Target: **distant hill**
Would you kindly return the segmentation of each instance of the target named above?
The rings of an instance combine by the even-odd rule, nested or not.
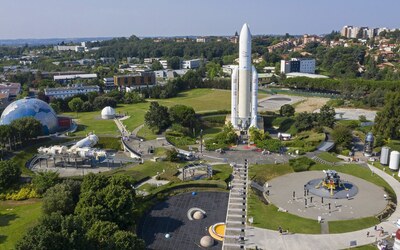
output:
[[[31,46],[46,45],[56,45],[62,42],[69,43],[77,43],[91,41],[99,41],[110,40],[114,38],[112,37],[90,37],[88,38],[56,38],[34,39],[0,39],[0,45],[13,46],[23,46],[27,44]]]

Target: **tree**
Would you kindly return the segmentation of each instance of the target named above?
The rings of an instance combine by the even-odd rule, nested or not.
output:
[[[75,112],[79,112],[82,111],[82,107],[84,103],[81,98],[77,97],[73,98],[69,103],[68,101],[68,107],[69,107],[71,111]]]
[[[99,175],[89,174],[83,179],[80,197],[79,201],[75,209],[75,213],[83,219],[86,226],[93,225],[97,220],[109,221],[117,224],[119,228],[126,229],[134,224],[135,217],[134,213],[135,205],[135,193],[131,186],[133,180],[127,176],[117,176],[107,177]],[[131,218],[128,221],[127,218]]]
[[[145,121],[146,125],[157,132],[161,132],[159,131],[166,128],[171,124],[167,107],[159,105],[159,103],[157,102],[151,102],[149,110],[146,112],[145,117]]]
[[[89,101],[85,101],[87,102],[84,102],[82,106],[81,111],[85,112],[89,112],[93,110],[93,106]]]
[[[0,146],[3,146],[3,148],[5,144],[9,143],[9,139],[11,138],[12,133],[12,129],[10,125],[0,125]]]
[[[321,107],[320,112],[318,115],[318,118],[317,118],[319,125],[324,126],[333,127],[333,126],[335,122],[335,117],[336,113],[334,108],[330,106],[326,105],[325,105]]]
[[[95,221],[91,226],[87,233],[87,235],[88,239],[95,248],[96,249],[116,249],[114,248],[113,247],[113,241],[111,240],[114,234],[119,230],[118,225],[112,222],[106,221]]]
[[[0,161],[0,191],[3,191],[9,188],[13,185],[17,183],[18,183],[21,174],[21,170],[17,164],[15,162],[11,161]]]
[[[117,102],[116,99],[109,97],[103,96],[99,96],[95,98],[93,104],[94,108],[98,109],[98,110],[102,109],[107,106],[109,106],[115,108],[117,106]]]
[[[172,106],[169,110],[170,119],[172,123],[176,123],[188,128],[194,128],[196,124],[196,115],[194,109],[190,107],[183,105],[174,105],[176,106]]]
[[[143,97],[137,92],[126,92],[123,99],[124,103],[128,104],[132,104],[144,102],[145,101]]]
[[[57,114],[61,112],[61,109],[59,103],[51,103],[49,104],[52,109],[53,107],[53,109]]]
[[[163,68],[162,64],[157,60],[154,60],[151,66],[151,70],[153,71],[162,70]]]
[[[168,161],[175,162],[179,162],[180,160],[179,155],[178,157],[178,152],[177,150],[173,148],[174,149],[168,150],[167,149],[166,156],[166,160]]]
[[[206,64],[207,74],[208,78],[212,80],[213,79],[217,76],[218,76],[221,71],[221,65],[214,62],[210,62]]]
[[[58,183],[59,179],[58,180],[59,175],[57,172],[49,171],[47,172],[39,172],[35,174],[32,180],[32,183],[37,193],[42,194],[43,194],[47,191],[46,190],[55,185]]]
[[[181,67],[181,62],[179,57],[177,56],[175,56],[168,59],[168,66],[172,69],[180,69]]]
[[[305,112],[301,112],[303,113],[299,113],[295,118],[295,121],[294,125],[297,129],[299,131],[309,130],[309,129],[313,128],[315,119],[314,115],[310,113]]]
[[[388,139],[393,138],[391,139],[396,139],[400,137],[400,93],[398,92],[396,93],[388,93],[385,97],[385,104],[382,110],[378,112],[375,118],[375,123],[373,129],[374,133],[378,136],[382,136],[384,138]]]
[[[69,215],[64,217],[58,213],[53,213],[50,215],[44,215],[38,224],[28,230],[22,239],[17,243],[16,248],[18,250],[54,250],[52,249],[64,250],[75,249],[73,250],[84,249],[90,249],[91,247],[85,237],[85,230],[83,227],[81,219],[77,216]]]
[[[341,125],[336,125],[333,130],[332,135],[332,137],[335,143],[336,149],[339,151],[341,151],[345,149],[350,148],[352,141],[352,133],[351,129],[345,126]]]
[[[280,115],[283,116],[289,117],[294,115],[295,112],[295,108],[293,106],[289,104],[284,104],[286,105],[281,106],[280,111]]]
[[[359,121],[362,122],[367,122],[368,121],[365,115],[360,115],[359,117]]]
[[[134,234],[132,232],[119,230],[120,231],[115,232],[113,236],[113,240],[115,248],[113,249],[126,250],[140,250],[145,249],[145,245],[143,240],[140,239]]]
[[[25,117],[23,118],[17,119],[11,122],[11,127],[14,133],[14,135],[18,134],[22,140],[27,140],[35,138],[43,134],[43,128],[40,122],[37,120],[31,117]]]
[[[64,215],[72,214],[74,211],[77,202],[78,202],[80,190],[80,185],[78,181],[69,180],[62,183],[56,185],[48,189],[45,193],[43,199],[43,204],[42,208],[45,214],[50,214],[54,212],[58,212]]]

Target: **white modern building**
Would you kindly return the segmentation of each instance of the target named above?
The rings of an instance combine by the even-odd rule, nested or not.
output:
[[[85,86],[81,84],[74,84],[74,85],[66,87],[56,88],[47,88],[43,91],[45,91],[45,95],[49,97],[56,98],[64,99],[70,97],[72,97],[79,94],[86,94],[91,92],[95,92],[99,93],[100,91],[100,87],[96,85]]]
[[[83,52],[85,51],[85,47],[84,46],[80,46],[74,45],[73,46],[67,45],[56,45],[58,46],[54,46],[54,50],[59,51],[68,51]]]
[[[53,77],[54,81],[59,82],[64,82],[71,81],[77,79],[93,79],[97,78],[97,74],[75,74],[73,75],[56,75]]]
[[[289,61],[285,60],[281,60],[281,65],[280,72],[285,74],[293,72],[295,72],[313,74],[315,73],[315,67],[316,63],[315,59],[305,58],[293,58]]]
[[[200,67],[202,60],[200,59],[194,59],[190,60],[186,60],[182,61],[182,67],[180,68],[185,69],[195,69]]]

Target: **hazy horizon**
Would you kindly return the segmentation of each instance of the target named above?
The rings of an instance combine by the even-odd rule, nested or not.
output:
[[[78,38],[95,37],[128,37],[132,35],[140,37],[204,36],[224,36],[233,35],[246,21],[249,25],[253,35],[281,35],[287,33],[294,35],[309,34],[324,34],[329,33],[333,30],[340,30],[342,26],[347,25],[377,27],[400,28],[400,21],[397,16],[397,11],[400,6],[400,1],[392,0],[373,1],[357,0],[350,1],[340,0],[326,2],[324,1],[306,0],[300,1],[288,0],[283,3],[279,2],[269,2],[261,0],[250,0],[246,3],[238,0],[206,0],[202,1],[180,0],[165,1],[161,0],[136,1],[122,0],[115,2],[103,0],[91,0],[81,1],[75,0],[54,2],[50,0],[29,1],[25,0],[3,0],[0,18],[0,39],[6,40],[23,39]]]

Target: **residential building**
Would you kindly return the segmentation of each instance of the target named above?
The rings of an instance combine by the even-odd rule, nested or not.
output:
[[[86,94],[90,92],[100,92],[100,87],[96,85],[91,85],[87,86],[80,84],[75,84],[67,87],[53,88],[46,88],[45,91],[45,95],[51,98],[59,98],[64,99],[68,97],[72,97],[79,94]]]
[[[293,72],[305,73],[314,74],[315,72],[315,59],[305,58],[293,58],[289,61],[285,60],[281,60],[281,67],[280,72],[285,74]]]
[[[190,60],[186,60],[182,61],[182,67],[180,68],[185,69],[195,69],[200,67],[202,60],[200,59],[194,59]]]
[[[114,85],[117,86],[121,89],[125,89],[126,87],[133,88],[138,88],[148,86],[152,86],[156,84],[156,77],[154,72],[140,72],[136,74],[114,76]]]
[[[196,40],[197,43],[204,43],[209,42],[210,39],[207,37],[197,37]]]
[[[12,83],[6,82],[8,83],[0,83],[0,93],[7,93],[8,95],[7,99],[11,100],[15,99],[17,96],[21,91],[21,84],[19,83]]]

